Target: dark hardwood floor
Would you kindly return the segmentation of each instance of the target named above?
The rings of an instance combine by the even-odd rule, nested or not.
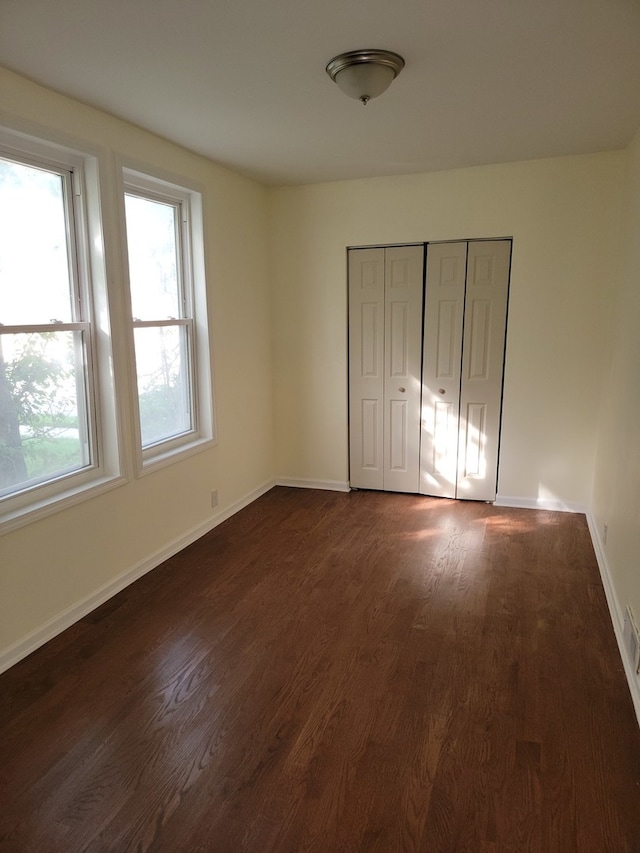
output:
[[[15,853],[73,853],[77,851],[215,851],[221,853],[404,851],[491,853],[623,853],[640,851],[640,737],[583,515],[496,508],[485,504],[366,492],[343,494],[277,488],[145,577],[0,677],[0,850]]]

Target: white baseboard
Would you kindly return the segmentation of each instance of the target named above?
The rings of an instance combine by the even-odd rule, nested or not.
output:
[[[640,726],[640,677],[633,670],[627,654],[623,637],[623,629],[624,621],[623,610],[616,596],[608,562],[603,543],[601,539],[594,518],[589,510],[586,515],[589,528],[611,618],[619,650],[638,722]]]
[[[586,514],[587,510],[586,506],[582,504],[576,504],[562,501],[539,498],[526,498],[497,495],[494,505],[498,507],[507,507],[565,512]]]
[[[317,481],[302,479],[294,479],[281,477],[277,479],[275,485],[300,488],[324,490],[344,492],[348,492],[350,489],[348,482],[344,481]]]
[[[215,514],[204,522],[194,527],[104,585],[100,587],[88,596],[65,610],[0,652],[0,674],[66,629],[135,581],[164,562],[226,520],[267,492],[276,484],[273,480],[265,483],[228,507]]]

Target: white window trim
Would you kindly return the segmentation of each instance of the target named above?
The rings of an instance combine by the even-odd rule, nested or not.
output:
[[[93,387],[93,423],[94,459],[92,465],[77,472],[66,474],[0,499],[0,533],[5,533],[119,486],[126,481],[121,472],[120,457],[122,442],[116,407],[115,383],[111,367],[112,354],[107,277],[98,165],[99,152],[88,152],[84,143],[80,146],[50,138],[46,131],[28,131],[3,126],[0,130],[0,151],[7,156],[39,162],[44,167],[73,171],[73,179],[76,256],[81,276],[85,275],[92,340],[88,355]]]
[[[134,395],[133,415],[134,421],[136,474],[140,477],[213,446],[217,443],[215,423],[215,408],[213,388],[212,360],[208,318],[202,192],[194,186],[174,176],[169,176],[122,159],[119,161],[121,177],[120,199],[123,257],[123,276],[126,283],[131,354],[135,353],[129,277],[124,193],[130,191],[171,203],[181,202],[187,212],[187,221],[183,225],[183,249],[190,265],[187,301],[191,314],[193,326],[192,388],[194,429],[188,432],[142,449],[140,420],[137,393],[137,379],[134,357],[130,366],[130,380]]]

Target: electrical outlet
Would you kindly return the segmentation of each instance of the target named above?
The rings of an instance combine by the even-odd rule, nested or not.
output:
[[[608,524],[605,523],[603,526],[603,533],[602,540],[603,538],[603,543],[605,546],[607,542],[608,530]]]
[[[212,490],[211,493],[211,507],[213,508],[217,507],[218,503],[218,491],[216,490]]]

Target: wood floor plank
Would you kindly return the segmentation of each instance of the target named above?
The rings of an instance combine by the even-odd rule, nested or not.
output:
[[[149,574],[0,677],[0,852],[14,853],[103,853],[109,851],[296,853],[424,851],[428,853],[636,853],[640,850],[640,735],[617,649],[584,516],[374,492],[335,493],[276,488]]]

